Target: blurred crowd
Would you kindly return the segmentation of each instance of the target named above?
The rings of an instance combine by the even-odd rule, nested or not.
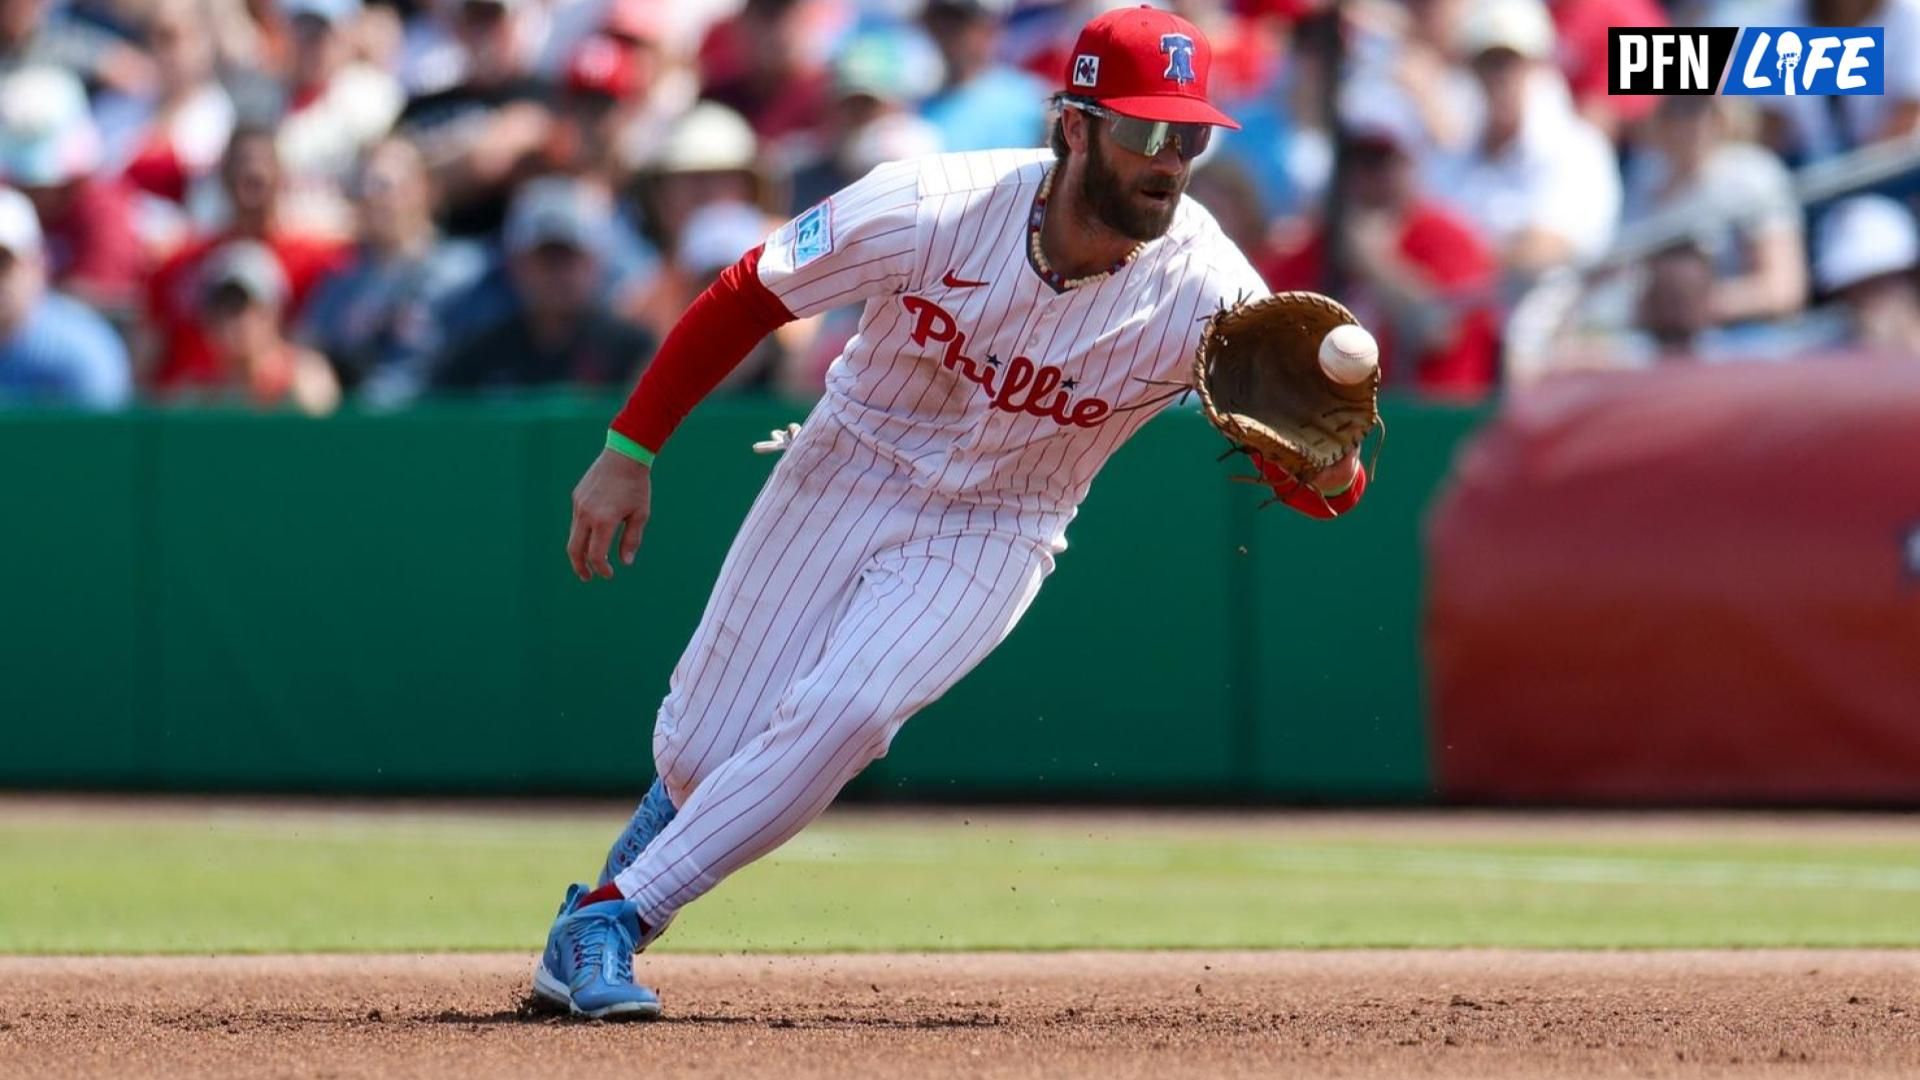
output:
[[[0,0],[0,400],[112,409],[136,400],[229,401],[322,414],[348,402],[394,408],[433,394],[625,388],[690,299],[783,219],[888,160],[944,150],[1040,145],[1075,32],[1102,4],[1013,0],[504,0]],[[1842,350],[1920,357],[1914,166],[1823,201],[1804,197],[1802,179],[1867,147],[1908,148],[1920,126],[1920,0],[1184,0],[1173,5],[1214,43],[1213,97],[1243,122],[1199,161],[1191,187],[1275,287],[1333,290],[1378,331],[1390,388],[1469,397],[1562,368],[1788,357]],[[1605,92],[1608,25],[1884,25],[1884,97],[1611,97]],[[856,321],[844,311],[784,327],[729,379],[727,387],[813,395]],[[1574,298],[1517,350],[1514,312],[1552,284]]]

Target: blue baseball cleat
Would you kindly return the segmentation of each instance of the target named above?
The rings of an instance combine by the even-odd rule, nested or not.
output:
[[[677,812],[661,780],[656,778],[635,811],[630,821],[611,847],[596,885],[605,885],[636,860],[653,840],[673,819]]]
[[[633,902],[613,899],[575,908],[578,899],[588,891],[581,884],[571,887],[551,929],[545,951],[534,974],[533,987],[536,998],[581,1017],[611,1020],[652,1019],[660,1015],[661,1003],[655,992],[634,982],[632,960],[642,930]]]

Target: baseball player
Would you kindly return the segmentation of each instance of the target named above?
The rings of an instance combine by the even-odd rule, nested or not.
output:
[[[1210,45],[1192,23],[1146,6],[1102,14],[1082,29],[1067,69],[1049,147],[948,154],[884,165],[781,227],[690,305],[610,428],[604,450],[575,488],[568,555],[579,578],[611,577],[610,544],[631,565],[650,511],[650,470],[678,423],[764,336],[785,322],[864,300],[859,331],[828,371],[826,393],[796,434],[775,433],[782,455],[729,551],[698,629],[675,669],[653,733],[657,779],[610,852],[595,888],[573,885],[558,913],[533,982],[538,999],[590,1018],[658,1016],[659,997],[633,980],[632,955],[655,939],[683,906],[795,835],[866,765],[883,754],[901,725],[980,662],[1015,626],[1065,546],[1065,531],[1101,465],[1183,385],[1206,316],[1238,298],[1267,294],[1260,278],[1202,207],[1181,196],[1214,127],[1238,126],[1207,99]],[[1353,455],[1301,479],[1262,465],[1282,501],[1321,518],[1352,508],[1366,487],[1366,472]]]

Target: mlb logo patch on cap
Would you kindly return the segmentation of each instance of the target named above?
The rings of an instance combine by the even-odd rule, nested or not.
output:
[[[1076,56],[1073,68],[1072,84],[1076,87],[1091,88],[1097,86],[1099,65],[1099,57],[1092,55],[1082,54]]]

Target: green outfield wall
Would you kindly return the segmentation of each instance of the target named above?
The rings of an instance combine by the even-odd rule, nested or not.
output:
[[[661,461],[642,559],[611,583],[578,584],[564,561],[569,490],[598,447],[609,403],[551,400],[309,420],[235,413],[150,411],[112,418],[0,414],[0,785],[183,790],[635,793],[649,779],[651,716],[737,524],[771,466],[747,445],[804,409],[772,401],[716,401],[697,411]],[[1419,652],[1421,520],[1456,447],[1482,412],[1388,401],[1391,435],[1376,484],[1354,514],[1329,524],[1258,506],[1260,489],[1225,483],[1217,437],[1190,411],[1160,417],[1121,451],[1096,484],[1050,582],[1010,640],[952,693],[906,726],[889,755],[855,783],[866,797],[1161,798],[1418,801],[1432,792]]]

